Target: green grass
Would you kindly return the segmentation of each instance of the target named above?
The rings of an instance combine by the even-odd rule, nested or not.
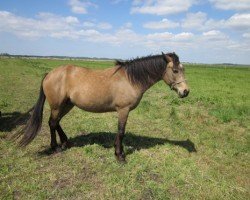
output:
[[[250,86],[249,82],[250,68],[242,68],[222,66],[186,65],[186,74],[191,90],[190,95],[184,99],[180,99],[162,82],[157,83],[146,93],[137,109],[131,112],[128,120],[126,136],[124,140],[125,150],[127,154],[127,164],[117,163],[114,156],[113,143],[116,131],[117,123],[116,113],[96,114],[85,112],[75,108],[62,120],[62,125],[75,147],[58,154],[46,155],[50,141],[48,122],[49,109],[46,102],[44,113],[44,121],[41,133],[26,149],[20,149],[7,139],[15,127],[11,121],[29,109],[36,102],[42,75],[55,67],[68,63],[95,68],[104,68],[114,65],[110,61],[90,61],[24,59],[6,59],[0,58],[0,110],[2,114],[0,121],[0,199],[250,199],[249,187],[250,183],[250,159],[249,155],[250,143]]]

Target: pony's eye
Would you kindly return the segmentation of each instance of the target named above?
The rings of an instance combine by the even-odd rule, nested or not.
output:
[[[173,69],[174,74],[175,73],[176,73],[180,72],[176,69]]]

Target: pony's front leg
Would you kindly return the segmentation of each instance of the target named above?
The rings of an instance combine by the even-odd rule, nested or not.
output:
[[[129,110],[128,108],[125,108],[117,110],[118,114],[118,132],[115,139],[115,155],[118,161],[125,161],[125,156],[122,143],[123,137],[124,137],[125,129],[126,124],[129,112]]]

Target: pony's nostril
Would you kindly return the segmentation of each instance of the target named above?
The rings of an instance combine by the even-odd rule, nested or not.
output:
[[[183,93],[185,97],[186,96],[190,93],[189,92],[186,88]]]

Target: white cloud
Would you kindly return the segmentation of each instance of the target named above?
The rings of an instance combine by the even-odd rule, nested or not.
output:
[[[250,10],[250,0],[210,0],[210,1],[216,8],[224,10],[239,10],[237,11],[244,10],[242,11]]]
[[[70,24],[79,23],[78,19],[75,17],[69,16],[67,17],[66,18],[66,22]]]
[[[187,14],[185,19],[183,19],[181,23],[181,27],[185,29],[199,31],[203,31],[217,29],[229,29],[239,31],[245,31],[250,30],[250,14],[246,13],[240,13],[242,14],[237,13],[232,16],[228,19],[214,20],[216,19],[208,19],[207,14],[203,12],[198,12],[196,13],[189,13]]]
[[[78,36],[74,34],[73,35],[71,31],[68,31],[64,30],[66,31],[54,32],[50,33],[50,37],[55,38],[66,38],[77,39],[78,37]],[[22,35],[28,37],[30,36],[28,35]]]
[[[143,0],[145,1],[139,0],[134,0],[132,5],[133,5],[131,9],[131,13],[151,14],[158,15],[165,15],[179,13],[187,11],[192,5],[195,1],[196,0]]]
[[[163,32],[159,33],[155,33],[149,34],[146,36],[146,39],[153,40],[157,40],[155,41],[160,40],[166,40],[171,39],[173,38],[173,34],[169,32]]]
[[[208,19],[207,14],[203,12],[197,12],[195,13],[187,13],[186,18],[184,18],[181,22],[181,27],[185,29],[197,31],[202,31],[216,29],[220,28],[225,28],[225,20],[220,20]]]
[[[194,34],[189,32],[181,32],[183,33],[176,34],[173,39],[177,41],[183,41],[190,40],[194,38]]]
[[[88,13],[87,8],[90,7],[97,7],[97,5],[89,1],[85,0],[69,0],[69,4],[71,8],[71,10],[73,13],[80,14],[86,14]]]
[[[96,26],[100,29],[106,29],[104,30],[112,29],[112,25],[108,23],[104,22],[102,23],[100,23]]]
[[[149,48],[157,48],[169,46],[169,48],[176,47],[191,46],[194,42],[198,46],[201,36],[205,40],[210,40],[210,42],[226,40],[228,39],[226,35],[219,31],[215,30],[204,32],[200,37],[190,32],[183,32],[175,34],[170,32],[160,32],[145,34],[138,34],[131,29],[132,23],[127,23],[115,32],[104,33],[95,29],[110,28],[111,25],[107,23],[102,23],[86,22],[82,23],[75,17],[69,16],[65,17],[54,15],[50,13],[39,13],[36,19],[20,17],[5,11],[0,11],[0,30],[17,35],[18,37],[35,38],[43,37],[64,38],[78,39],[98,43],[106,43],[110,45],[118,45],[125,44],[129,46],[145,46]]]
[[[120,43],[128,42],[129,44],[131,41],[131,44],[140,42],[141,40],[142,42],[142,39],[139,34],[136,33],[132,30],[128,28],[121,28],[123,29],[119,29],[115,34],[115,36]]]
[[[250,30],[250,14],[236,14],[238,13],[235,14],[226,21],[226,23],[227,27],[232,28],[236,30]]]
[[[96,25],[92,22],[86,21],[85,23],[84,21],[82,25],[85,27],[94,27]]]
[[[106,30],[112,29],[112,25],[106,22],[95,23],[90,21],[86,21],[82,23],[82,26],[85,28],[94,28]]]
[[[218,29],[222,29],[226,28],[226,20],[222,19],[223,20],[208,19],[203,25],[200,30],[207,30]]]
[[[184,32],[176,34],[175,34],[168,32],[161,32],[159,33],[155,33],[149,34],[145,36],[145,41],[150,40],[148,41],[154,42],[159,45],[159,41],[163,42],[164,45],[167,44],[178,42],[187,41],[191,42],[191,38],[192,39],[194,38],[194,34],[189,32]]]
[[[204,32],[201,34],[203,35],[205,39],[210,40],[216,41],[227,40],[228,38],[229,37],[220,31],[218,30],[210,30],[212,31]]]
[[[17,16],[9,12],[5,11],[0,11],[0,30],[3,31],[12,33],[18,36],[19,37],[26,37],[33,38],[40,37],[48,35],[52,35],[52,36],[57,32],[65,32],[65,33],[73,30],[73,27],[77,27],[79,24],[79,22],[77,18],[72,16],[64,17],[59,16],[49,13],[40,13],[37,15],[37,19],[27,18]]]
[[[244,33],[242,36],[245,38],[250,39],[250,33]]]
[[[201,29],[207,19],[207,14],[202,12],[198,12],[196,13],[189,13],[187,14],[185,19],[184,20],[183,19],[181,24],[183,28],[190,29],[194,29],[196,28]]]
[[[179,23],[174,22],[164,18],[165,19],[163,19],[160,21],[154,21],[148,22],[144,24],[143,25],[144,28],[153,29],[168,29],[175,28],[179,26]]]
[[[89,32],[93,33],[94,28],[104,30],[111,29],[112,25],[108,23],[104,22],[99,23],[87,22],[81,23],[76,17],[70,16],[64,17],[56,15],[49,13],[39,13],[36,18],[28,18],[17,16],[9,12],[5,11],[0,11],[0,31],[5,32],[13,33],[19,37],[31,38],[32,39],[42,37],[48,37],[46,36],[57,38],[69,38],[76,39],[80,37],[83,32],[82,28],[86,28],[85,33],[89,33]]]
[[[140,40],[140,36],[127,27],[132,27],[131,23],[124,24],[127,26],[120,29],[114,33],[103,33],[94,29],[99,29],[104,30],[112,28],[111,24],[103,22],[102,23],[86,22],[83,23],[79,22],[78,18],[70,16],[64,17],[56,15],[49,13],[39,13],[36,18],[28,18],[17,16],[9,12],[5,11],[0,11],[0,32],[6,32],[11,33],[19,37],[22,37],[30,39],[45,37],[60,38],[81,39],[93,42],[106,42],[114,45],[132,41],[135,42]]]
[[[129,22],[125,23],[122,27],[123,28],[127,28],[125,29],[129,28],[127,29],[132,28],[132,26],[133,26],[131,22]]]

